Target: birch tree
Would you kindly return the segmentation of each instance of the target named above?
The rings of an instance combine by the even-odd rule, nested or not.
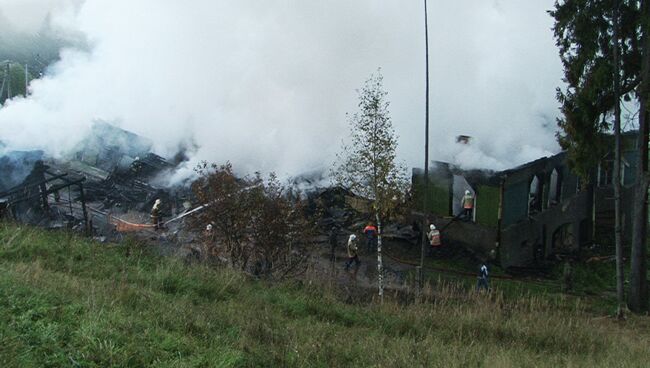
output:
[[[382,229],[382,222],[401,200],[407,184],[405,166],[396,160],[397,137],[393,128],[389,110],[389,103],[386,97],[388,93],[384,90],[381,70],[377,70],[365,83],[362,89],[358,91],[359,99],[359,111],[347,117],[350,127],[350,141],[348,145],[344,143],[341,151],[337,156],[337,161],[333,170],[333,177],[338,184],[348,188],[355,193],[371,201],[375,219],[377,223],[378,233],[377,258],[379,298],[383,301]]]

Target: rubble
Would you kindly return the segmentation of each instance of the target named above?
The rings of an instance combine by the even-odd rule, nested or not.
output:
[[[349,190],[339,186],[312,190],[307,196],[307,202],[306,211],[308,216],[314,216],[320,219],[319,224],[319,228],[327,230],[334,226],[341,228],[352,226],[355,222],[364,221],[359,213],[352,204],[356,204],[358,200],[357,196]]]
[[[87,139],[80,144],[75,152],[62,158],[47,157],[42,151],[20,152],[10,152],[0,157],[0,169],[4,175],[0,179],[0,203],[15,220],[50,228],[67,228],[87,231],[101,238],[113,236],[114,229],[109,222],[109,215],[127,215],[148,223],[148,214],[154,201],[159,198],[163,201],[163,215],[170,216],[186,210],[183,204],[192,199],[188,188],[164,188],[153,184],[156,178],[174,169],[177,162],[173,163],[151,152],[151,141],[105,123],[96,123]]]
[[[167,227],[164,231],[156,232],[151,225],[150,212],[155,199],[161,199],[164,220],[179,219],[184,214],[192,214],[191,203],[197,203],[188,187],[171,188],[159,185],[160,178],[168,176],[185,157],[182,151],[170,161],[150,151],[152,146],[150,141],[104,123],[96,123],[89,137],[77,147],[77,151],[60,158],[49,157],[39,151],[14,153],[0,157],[0,165],[5,165],[2,172],[13,173],[13,181],[0,182],[0,216],[4,207],[18,221],[54,229],[68,229],[85,233],[102,243],[123,239],[123,231],[136,231],[145,236],[155,238],[161,250],[184,248],[177,246],[201,240],[189,229],[183,229],[181,220]],[[341,187],[314,188],[326,180],[319,174],[312,174],[308,179],[304,177],[292,183],[298,197],[305,201],[305,215],[318,219],[317,233],[313,239],[316,243],[327,243],[327,233],[335,226],[341,235],[360,231],[369,220],[370,202]],[[386,237],[398,241],[416,241],[417,233],[409,226],[388,226],[385,231]]]
[[[117,167],[128,167],[137,157],[141,157],[151,152],[153,144],[151,140],[147,139],[104,122],[99,121],[94,123],[88,136],[81,142],[68,159],[71,161],[79,161],[96,168],[109,172],[113,171]]]

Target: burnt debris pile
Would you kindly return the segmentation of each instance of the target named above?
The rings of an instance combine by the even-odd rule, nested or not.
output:
[[[167,204],[172,197],[168,189],[158,187],[152,184],[159,176],[169,172],[175,167],[163,158],[152,153],[148,153],[143,159],[137,158],[126,168],[117,166],[102,180],[90,182],[87,186],[87,197],[92,201],[101,202],[103,209],[109,209],[145,211],[150,208],[156,198],[160,198]]]
[[[114,230],[110,223],[110,216],[125,215],[135,222],[150,222],[148,214],[156,199],[161,199],[164,204],[162,210],[165,215],[174,215],[187,209],[190,191],[182,187],[174,188],[157,184],[161,178],[170,174],[178,164],[178,159],[171,162],[151,152],[152,145],[149,140],[105,123],[97,123],[93,127],[89,136],[70,154],[62,158],[49,157],[41,151],[0,152],[0,216],[12,218],[17,221],[50,228],[69,228],[82,230],[90,234],[109,236]]]
[[[83,185],[87,178],[53,171],[51,166],[47,165],[41,160],[36,160],[28,173],[19,184],[8,189],[0,192],[0,200],[4,205],[3,215],[10,215],[17,221],[49,227],[74,227],[81,224],[86,228],[88,223],[88,214],[83,195]],[[75,196],[80,205],[75,205],[81,212],[81,218],[76,218],[75,213],[71,206]],[[65,193],[69,211],[63,210],[63,207],[55,205],[63,201],[62,193]],[[26,171],[26,167],[7,167],[8,172],[16,173]]]
[[[359,233],[368,223],[374,223],[374,219],[368,214],[372,214],[371,202],[363,197],[358,196],[348,189],[338,186],[333,186],[312,191],[308,194],[306,210],[307,215],[318,219],[319,238],[324,242],[330,231],[334,229],[342,235],[355,233]],[[419,224],[415,221],[408,221],[400,215],[384,226],[382,230],[383,236],[387,239],[414,244],[418,243],[420,239]]]

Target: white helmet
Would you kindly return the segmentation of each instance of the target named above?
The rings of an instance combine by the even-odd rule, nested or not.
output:
[[[206,229],[208,232],[212,231],[213,227],[213,226],[212,224],[208,224],[206,227]]]
[[[436,230],[436,226],[434,224],[430,224],[430,230]]]
[[[465,192],[465,195],[469,195],[470,193],[469,189],[468,191],[467,189]]]
[[[349,238],[349,240],[353,240],[352,241],[356,239],[356,235],[355,234],[351,234]]]
[[[155,204],[156,205],[160,205],[162,202],[162,200],[160,199],[156,199]]]

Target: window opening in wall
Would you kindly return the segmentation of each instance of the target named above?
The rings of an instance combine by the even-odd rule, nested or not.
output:
[[[549,184],[548,207],[554,206],[560,202],[561,194],[561,183],[558,171],[554,169],[551,174]]]
[[[605,160],[600,163],[598,169],[598,186],[603,187],[608,186],[612,184],[612,174],[613,160]]]
[[[529,215],[542,211],[542,183],[539,177],[536,174],[531,181],[530,185],[529,190],[528,211]]]
[[[597,183],[599,187],[611,186],[613,181],[613,172],[614,160],[602,160],[598,166],[598,172]],[[622,158],[621,163],[621,172],[620,176],[621,184],[625,184],[625,176],[626,168],[630,168],[630,164],[626,160]]]

